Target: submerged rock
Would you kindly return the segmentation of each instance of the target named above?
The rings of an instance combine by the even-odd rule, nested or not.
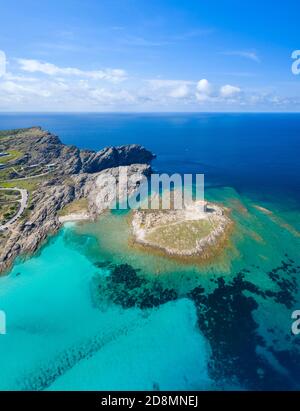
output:
[[[300,383],[299,375],[296,371],[296,363],[300,358],[300,352],[299,347],[292,350],[294,357],[293,359],[290,352],[282,350],[278,351],[272,346],[267,346],[265,341],[259,333],[258,325],[254,319],[253,312],[259,307],[254,295],[260,296],[265,299],[273,299],[275,303],[279,303],[289,308],[294,301],[298,291],[297,287],[293,288],[286,288],[287,280],[281,272],[281,281],[276,279],[278,290],[263,290],[244,278],[244,272],[250,272],[246,269],[234,276],[232,281],[226,282],[222,276],[216,279],[217,286],[213,291],[208,293],[200,286],[194,288],[188,295],[195,303],[197,309],[198,323],[200,329],[209,341],[212,351],[212,355],[210,363],[210,373],[215,380],[232,387],[238,385],[245,389],[266,390],[272,390],[299,389]],[[271,354],[280,365],[276,370],[267,359],[268,355],[262,355],[263,351]],[[277,273],[289,264],[285,262],[279,267],[274,268],[269,275],[273,272]],[[280,371],[285,368],[293,372],[292,377]],[[288,265],[289,271],[285,275],[290,277],[293,267]],[[295,284],[295,278],[289,278],[288,284]],[[274,334],[274,330],[270,329],[270,333]]]
[[[98,281],[98,295],[100,299],[105,295],[107,299],[125,308],[137,307],[142,309],[153,308],[172,300],[176,300],[178,296],[176,291],[168,288],[164,288],[160,282],[155,280],[151,281],[141,276],[138,271],[128,264],[120,264],[112,267],[110,275],[104,278],[99,276]]]

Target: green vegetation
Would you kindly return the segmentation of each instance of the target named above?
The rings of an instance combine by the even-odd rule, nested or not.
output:
[[[6,130],[1,130],[0,133],[0,138],[14,137],[18,137],[18,135],[21,135],[22,137],[26,136],[30,137],[34,136],[38,137],[42,135],[44,135],[45,132],[38,127],[31,127],[29,128],[25,128]]]
[[[43,177],[37,177],[39,178],[35,178],[27,180],[22,180],[6,182],[1,182],[0,185],[3,188],[11,188],[26,189],[29,195],[27,208],[25,210],[22,215],[20,219],[24,221],[29,218],[29,216],[34,206],[32,202],[32,193],[36,190],[37,190],[39,186],[46,179]],[[2,193],[4,192],[3,190]],[[6,190],[5,193],[7,192]]]
[[[1,224],[4,224],[14,216],[17,212],[20,206],[18,202],[14,202],[12,203],[0,203],[0,220]]]
[[[59,212],[59,216],[63,216],[75,213],[78,213],[87,211],[88,207],[88,202],[86,198],[80,198],[82,199],[75,200],[67,205]]]
[[[160,226],[152,230],[147,234],[145,239],[166,248],[171,248],[179,251],[189,249],[194,249],[198,241],[202,238],[206,237],[212,231],[213,227],[211,223],[207,220],[191,220],[187,221],[181,222],[165,225]]]
[[[49,172],[48,168],[47,168],[43,166],[38,166],[30,167],[26,166],[16,165],[17,166],[13,166],[0,170],[0,181],[4,181],[16,179],[16,180],[30,177],[39,176],[40,174],[47,173]]]
[[[6,188],[15,188],[17,185],[17,188],[24,189],[25,189],[30,192],[34,191],[38,187],[39,183],[40,182],[36,180],[38,179],[35,179],[31,180],[25,180],[16,182],[1,182],[1,187]]]
[[[40,178],[33,179],[27,180],[19,180],[15,182],[14,181],[8,182],[1,182],[1,187],[6,188],[14,188],[16,187],[21,189],[25,189],[30,193],[37,189],[39,185],[43,180],[42,177]]]
[[[16,190],[6,190],[4,191],[0,190],[0,203],[7,202],[13,202],[19,200],[20,200],[21,196],[20,192]]]
[[[9,155],[7,155],[0,157],[0,164],[7,164],[7,163],[17,159],[23,156],[23,153],[17,150],[7,150],[9,151],[4,151]]]
[[[0,131],[0,138],[5,137],[15,136],[16,135],[20,133],[25,132],[29,130],[28,128],[22,128],[20,129],[3,130]]]
[[[22,167],[17,165],[18,166],[9,167],[0,170],[0,181],[3,180],[7,180],[19,177],[21,176],[22,178]],[[1,158],[0,161],[1,163]]]
[[[32,178],[26,179],[21,179],[15,178],[15,180],[7,181],[1,181],[1,176],[0,179],[0,187],[7,188],[16,188],[25,189],[30,193],[36,190],[39,186],[39,185],[45,181],[47,181],[49,177],[52,173],[51,172],[47,175],[33,177],[35,176],[29,176]]]

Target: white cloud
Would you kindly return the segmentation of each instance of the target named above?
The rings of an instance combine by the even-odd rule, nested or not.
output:
[[[132,36],[128,36],[120,39],[120,43],[125,45],[137,47],[158,47],[165,46],[171,44],[173,44],[168,40],[158,40],[146,39],[142,37]]]
[[[299,106],[299,99],[291,97],[285,97],[270,93],[264,93],[266,92],[262,93],[258,93],[248,96],[248,101],[250,105],[255,106],[255,107],[259,105],[261,106],[274,107],[295,106]]]
[[[196,88],[196,99],[201,102],[204,102],[210,100],[213,90],[212,86],[207,79],[202,79],[198,81]]]
[[[198,82],[189,80],[174,80],[158,78],[152,79],[143,79],[135,78],[120,85],[120,80],[126,78],[126,73],[122,70],[83,70],[72,67],[60,67],[53,64],[30,59],[18,59],[18,65],[14,64],[10,65],[10,72],[3,70],[4,74],[0,77],[0,110],[29,111],[95,111],[130,110],[134,111],[147,110],[153,111],[162,110],[199,110],[200,104],[202,109],[219,110],[242,110],[269,109],[282,110],[292,107],[300,107],[300,99],[294,98],[287,98],[277,94],[272,90],[266,93],[261,90],[243,90],[236,85],[211,83],[208,79],[202,78]],[[4,52],[0,53],[2,63],[6,66],[7,60]]]
[[[120,89],[111,89],[102,87],[92,86],[89,81],[83,80],[68,82],[53,80],[39,81],[35,83],[26,83],[20,84],[19,82],[7,81],[0,82],[0,107],[9,106],[16,109],[20,107],[26,109],[31,108],[40,110],[44,108],[51,111],[60,110],[82,110],[84,111],[98,109],[104,109],[108,107],[128,107],[136,102],[135,96],[126,90]]]
[[[150,85],[150,86],[153,90],[160,91],[162,92],[164,96],[167,96],[173,98],[179,98],[181,99],[189,96],[190,92],[190,85],[194,83],[193,82],[184,80],[177,80],[157,79],[153,79],[145,81]]]
[[[189,95],[189,89],[187,85],[186,84],[182,84],[170,91],[169,96],[175,98],[183,98]]]
[[[200,94],[201,93],[208,95],[211,93],[212,89],[211,85],[208,81],[207,79],[201,79],[197,84],[197,90]]]
[[[159,79],[150,79],[145,81],[154,88],[158,89],[161,88],[174,87],[184,84],[188,85],[193,83],[191,81],[183,80],[177,80],[161,79],[157,78]]]
[[[248,59],[256,62],[260,62],[260,59],[255,51],[228,51],[221,54],[231,56],[236,56]]]
[[[89,92],[89,97],[90,97],[95,100],[96,103],[100,103],[112,105],[119,103],[124,103],[131,104],[135,102],[136,101],[135,97],[126,90],[114,90],[116,91],[109,90],[102,88],[94,88],[96,89],[91,89]]]
[[[0,90],[8,95],[6,96],[8,97],[17,98],[19,101],[24,100],[25,96],[30,97],[36,96],[46,98],[51,96],[51,93],[48,87],[46,88],[42,88],[38,85],[24,85],[11,81],[5,81],[1,83],[0,84]]]
[[[121,69],[111,69],[97,70],[87,71],[76,68],[70,67],[59,67],[51,63],[41,62],[37,60],[31,59],[16,59],[20,65],[22,70],[28,72],[32,73],[39,72],[51,76],[74,76],[93,79],[94,80],[105,80],[113,82],[119,82],[124,80],[128,77],[125,71]]]
[[[6,72],[4,76],[2,76],[7,80],[19,82],[34,82],[38,81],[38,79],[34,77],[30,77],[25,75],[15,75],[8,72]]]
[[[197,84],[196,89],[195,96],[198,101],[202,103],[206,102],[219,103],[227,99],[232,99],[238,95],[242,90],[238,87],[227,84],[220,87],[219,91],[206,79],[201,79]]]
[[[4,76],[6,72],[6,53],[5,55],[4,51],[0,50],[0,78]]]
[[[241,92],[241,89],[238,87],[234,86],[227,84],[229,85],[225,85],[220,88],[220,96],[224,98],[230,98],[234,96],[235,96]]]

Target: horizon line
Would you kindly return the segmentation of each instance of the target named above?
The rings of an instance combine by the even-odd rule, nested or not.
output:
[[[16,115],[25,114],[23,115],[32,114],[57,114],[55,115],[64,114],[117,114],[153,114],[155,115],[162,114],[162,115],[166,114],[300,114],[300,110],[298,111],[0,111],[0,115]]]

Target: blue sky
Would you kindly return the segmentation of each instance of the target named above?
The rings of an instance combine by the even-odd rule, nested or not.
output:
[[[294,75],[291,70],[291,53],[300,48],[299,24],[300,3],[293,0],[280,1],[256,0],[249,1],[227,0],[93,0],[36,1],[32,0],[0,1],[1,16],[0,36],[0,111],[300,111],[300,75]]]

